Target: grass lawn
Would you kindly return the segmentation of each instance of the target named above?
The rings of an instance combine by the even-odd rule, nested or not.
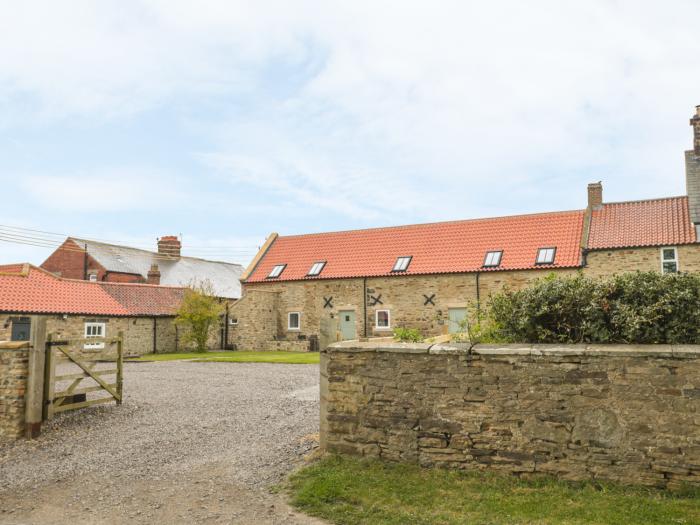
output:
[[[436,469],[422,469],[416,466],[385,463],[380,461],[349,458],[328,457],[292,475],[287,485],[294,506],[306,513],[339,524],[523,524],[664,524],[700,524],[700,488],[674,493],[650,489],[583,483],[559,482],[549,478],[525,481],[514,477]]]
[[[301,364],[318,364],[320,357],[318,352],[267,352],[237,351],[226,351],[224,352],[186,353],[148,354],[139,358],[131,359],[131,361],[161,361],[184,360],[193,360],[197,362],[251,362],[274,363]]]

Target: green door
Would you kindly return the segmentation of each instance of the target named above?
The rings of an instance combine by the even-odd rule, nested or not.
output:
[[[356,339],[355,311],[339,311],[340,323],[340,328],[342,340],[352,340]]]
[[[466,318],[467,312],[467,308],[448,308],[449,322],[449,333],[452,334],[460,332],[464,330],[460,324]]]

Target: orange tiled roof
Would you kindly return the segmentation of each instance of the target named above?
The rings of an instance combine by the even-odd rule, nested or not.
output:
[[[696,242],[696,231],[690,219],[687,196],[604,204],[601,208],[592,212],[590,233],[588,244],[588,249],[602,249],[628,247],[661,246],[687,244]]]
[[[100,283],[60,278],[46,271],[28,264],[0,265],[0,311],[6,312],[48,314],[79,314],[109,316],[148,316],[171,315],[177,308],[184,292],[183,288],[133,284]]]
[[[412,256],[406,275],[547,268],[580,267],[580,248],[584,211],[573,211],[535,214],[350,231],[280,237],[275,240],[246,282],[255,282],[398,275],[391,270],[399,256]],[[543,266],[534,264],[540,247],[556,247],[555,264]],[[496,268],[483,268],[486,252],[503,250],[501,265]],[[307,277],[312,264],[318,261],[327,261],[319,277]],[[267,279],[274,265],[287,264],[279,279]]]

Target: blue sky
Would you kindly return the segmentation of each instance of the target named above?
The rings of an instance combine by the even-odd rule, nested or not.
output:
[[[6,2],[0,5],[0,225],[104,239],[151,248],[162,234],[183,234],[184,253],[246,263],[270,231],[289,234],[585,207],[585,184],[602,179],[606,200],[614,201],[684,194],[683,150],[692,146],[688,120],[700,98],[700,69],[697,65],[699,5],[695,2],[650,3],[589,1],[575,7],[559,2],[234,2],[184,2],[172,1],[132,1]],[[0,241],[0,263],[26,261],[40,264],[52,249]],[[45,245],[58,242],[61,235],[37,234]]]

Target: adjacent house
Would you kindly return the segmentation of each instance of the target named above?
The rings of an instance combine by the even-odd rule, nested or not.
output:
[[[238,264],[181,256],[181,241],[175,236],[164,236],[157,240],[157,252],[72,237],[67,238],[41,265],[43,269],[65,278],[103,282],[142,283],[176,286],[186,286],[206,280],[210,283],[216,296],[225,299],[238,299],[241,295],[240,278],[244,268]]]
[[[124,338],[124,355],[136,355],[177,350],[179,345],[178,327],[174,324],[175,315],[185,291],[183,287],[177,287],[122,283],[101,283],[61,278],[47,271],[29,264],[0,265],[0,340],[28,340],[30,333],[31,316],[38,315],[47,317],[47,331],[57,338],[63,340],[89,339],[94,342],[84,343],[74,346],[73,350],[81,354],[93,354],[108,355],[115,349],[105,346],[105,338],[114,338],[121,332]]]
[[[244,296],[230,310],[237,323],[229,333],[228,342],[240,348],[281,349],[310,349],[340,339],[390,335],[396,326],[419,328],[425,335],[457,332],[469,306],[478,304],[505,285],[516,288],[550,273],[565,274],[580,271],[598,277],[631,270],[654,270],[662,272],[700,271],[700,246],[697,242],[697,228],[700,223],[700,105],[691,121],[694,132],[694,150],[686,152],[687,195],[638,201],[605,203],[601,183],[589,184],[587,207],[580,210],[305,235],[279,236],[273,232],[242,277]]]

